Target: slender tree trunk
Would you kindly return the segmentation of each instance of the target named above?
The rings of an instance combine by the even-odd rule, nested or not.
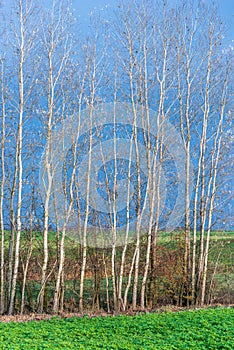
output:
[[[127,284],[125,289],[124,296],[123,307],[124,311],[126,310],[128,302],[128,295],[131,284],[133,270],[134,268],[135,262],[137,251],[137,250],[135,247],[134,253],[132,259],[131,266],[129,271]]]
[[[124,268],[128,243],[130,224],[130,217],[129,212],[130,208],[129,207],[130,199],[131,183],[130,185],[131,169],[132,155],[133,139],[131,138],[130,148],[129,155],[128,177],[127,189],[126,208],[126,224],[125,239],[123,248],[122,252],[120,270],[119,278],[118,295],[118,299],[119,303],[124,310],[122,311],[125,311],[126,305],[127,304],[123,302],[122,295],[122,291],[124,272]]]
[[[201,149],[201,170],[199,170],[201,173],[201,188],[200,211],[200,247],[198,267],[198,275],[197,284],[198,294],[202,293],[201,289],[202,277],[204,269],[204,242],[205,228],[207,216],[207,212],[205,184],[205,176],[206,178],[205,169],[205,161],[207,138],[207,134],[208,120],[210,109],[210,89],[211,67],[211,60],[213,48],[212,41],[210,44],[207,63],[206,84],[204,107],[203,129],[202,134],[200,149]],[[207,193],[207,200],[209,196]]]
[[[4,61],[2,58],[1,65],[1,93],[2,115],[2,119],[1,142],[1,178],[0,201],[0,219],[1,241],[1,260],[0,265],[1,275],[1,279],[0,302],[0,314],[3,314],[5,310],[5,273],[4,269],[5,267],[5,249],[4,247],[5,243],[5,239],[4,218],[3,213],[5,182],[5,100],[4,81],[5,77],[4,70]]]
[[[110,313],[110,308],[109,293],[109,282],[107,270],[105,258],[104,251],[102,256],[103,260],[103,263],[105,276],[106,286],[106,298],[107,312]]]
[[[153,183],[155,194],[155,198],[153,199],[153,203],[155,202],[156,209],[154,221],[154,224],[152,228],[151,258],[151,262],[150,291],[150,298],[149,296],[151,306],[156,303],[156,287],[155,283],[156,277],[156,263],[157,235],[159,228],[160,213],[161,203],[161,196],[160,191],[161,185],[162,167],[164,160],[163,148],[164,136],[165,105],[166,87],[167,72],[168,58],[168,41],[165,35],[164,30],[161,38],[161,42],[163,53],[163,62],[161,70],[161,77],[160,74],[160,67],[158,67],[157,56],[157,45],[158,44],[154,43],[154,56],[156,71],[156,78],[159,85],[159,103],[157,111],[157,126],[156,143],[154,151],[153,168],[153,177],[155,184]],[[166,15],[164,12],[164,21]]]
[[[48,260],[48,239],[49,217],[49,211],[51,192],[52,188],[53,174],[51,154],[52,146],[52,122],[54,107],[54,88],[53,63],[53,58],[54,42],[53,44],[54,36],[53,38],[54,33],[51,33],[51,40],[50,47],[48,53],[49,71],[47,96],[48,108],[47,133],[47,142],[44,161],[44,168],[46,171],[44,175],[45,200],[44,203],[44,217],[43,240],[43,250],[44,256],[42,268],[41,283],[41,289],[38,296],[38,312],[42,314],[44,307],[44,300],[46,283],[46,279]]]
[[[31,238],[29,250],[27,254],[25,266],[24,265],[23,261],[22,260],[23,272],[23,280],[22,285],[21,300],[21,304],[20,313],[22,314],[24,313],[25,301],[25,293],[27,278],[28,269],[33,249],[33,241],[31,236]],[[31,230],[31,234],[32,236],[32,232]]]
[[[90,176],[92,157],[92,141],[93,135],[92,135],[93,113],[93,108],[94,90],[95,92],[94,86],[95,70],[94,68],[92,83],[91,82],[92,87],[92,91],[93,95],[91,96],[90,111],[90,123],[89,128],[90,126],[89,140],[90,144],[89,145],[88,162],[87,171],[87,175],[86,196],[86,202],[85,219],[84,224],[82,241],[83,251],[81,270],[80,284],[79,301],[79,309],[81,313],[83,312],[84,304],[83,296],[84,290],[84,285],[85,275],[87,256],[87,231],[88,227],[89,209],[89,202],[90,180]]]
[[[16,217],[17,229],[16,235],[15,254],[14,268],[12,280],[12,285],[10,302],[9,309],[9,315],[13,314],[14,308],[15,296],[16,290],[16,286],[18,274],[19,260],[20,241],[21,233],[21,214],[22,198],[23,176],[22,152],[23,130],[23,124],[24,102],[24,74],[25,50],[25,42],[24,33],[25,29],[24,27],[23,8],[23,4],[21,0],[20,0],[19,4],[20,16],[20,52],[19,73],[18,77],[19,91],[19,119],[17,140],[18,148],[17,160],[18,172],[18,186],[17,213]]]
[[[140,168],[139,151],[138,147],[137,114],[135,98],[134,93],[133,70],[134,64],[134,58],[132,38],[129,35],[128,39],[129,47],[129,79],[130,87],[131,101],[133,116],[133,134],[134,148],[136,156],[135,163],[136,161],[137,181],[137,192],[136,215],[136,249],[135,266],[133,286],[132,307],[134,309],[136,309],[137,305],[138,283],[139,277],[139,271],[140,249],[140,214],[141,192],[141,185]]]
[[[11,190],[10,201],[10,237],[9,242],[8,259],[8,263],[7,284],[7,301],[8,307],[9,307],[12,285],[12,276],[13,268],[14,252],[15,232],[15,222],[14,207],[14,203],[16,188],[17,175],[18,171],[17,163],[18,145],[16,145],[16,154],[14,166],[14,173],[13,182]]]
[[[219,165],[221,147],[223,128],[223,123],[224,113],[226,105],[227,79],[227,77],[223,89],[223,95],[220,113],[220,119],[214,142],[214,145],[212,153],[211,170],[210,178],[208,186],[208,194],[210,198],[210,202],[208,214],[208,227],[207,231],[206,244],[204,254],[204,264],[202,280],[201,291],[201,302],[200,300],[201,305],[204,305],[205,301],[207,276],[208,262],[209,248],[211,231],[213,215],[214,209],[215,197],[217,189],[217,185],[218,163]]]
[[[65,246],[64,248],[66,230],[67,224],[68,221],[70,216],[73,204],[73,187],[75,179],[76,165],[76,157],[77,141],[74,148],[74,160],[73,164],[71,180],[69,188],[69,197],[70,199],[69,206],[66,213],[65,214],[65,221],[63,226],[62,235],[60,243],[59,262],[59,268],[57,276],[56,285],[54,296],[53,307],[53,311],[54,313],[58,313],[59,309],[59,295],[61,291],[61,280],[64,268],[65,254]],[[66,200],[66,191],[65,194],[65,199],[63,200]]]
[[[149,222],[148,227],[147,242],[146,259],[144,272],[142,280],[141,291],[141,309],[145,309],[145,294],[148,275],[150,264],[150,256],[152,244],[152,232],[154,216],[155,201],[156,193],[156,166],[157,162],[155,157],[153,164],[153,172],[151,169],[152,164],[151,163],[151,146],[150,123],[149,104],[148,89],[149,91],[148,82],[148,53],[147,46],[148,48],[147,37],[147,28],[145,22],[145,26],[143,31],[144,35],[143,44],[143,55],[144,59],[143,64],[143,74],[144,96],[146,120],[146,130],[147,138],[145,138],[147,165],[148,180],[147,189],[147,196],[149,199],[150,205]]]

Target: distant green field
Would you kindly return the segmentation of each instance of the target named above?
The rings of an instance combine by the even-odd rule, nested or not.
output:
[[[150,349],[154,350],[159,349],[194,349],[198,350],[209,349],[228,349],[232,350],[234,347],[234,308],[219,308],[213,309],[190,311],[183,311],[176,313],[168,312],[159,314],[159,313],[132,316],[103,317],[91,318],[87,317],[81,318],[62,319],[54,318],[48,321],[21,323],[0,323],[0,349],[83,349],[87,350],[96,349]]]

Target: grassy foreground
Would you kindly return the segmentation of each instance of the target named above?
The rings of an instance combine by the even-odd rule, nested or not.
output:
[[[150,349],[154,350],[159,349],[230,349],[234,348],[234,308],[219,308],[217,309],[211,309],[192,311],[158,313],[133,316],[101,317],[88,318],[90,317],[63,319],[53,318],[50,320],[38,322],[32,321],[24,323],[0,323],[0,349],[94,349]]]

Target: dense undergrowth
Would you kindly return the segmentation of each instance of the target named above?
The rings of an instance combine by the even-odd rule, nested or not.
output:
[[[157,239],[157,266],[155,278],[155,303],[154,308],[160,305],[173,304],[179,306],[187,306],[185,299],[183,305],[179,304],[178,296],[183,276],[183,251],[184,239],[183,232],[175,232],[168,234],[164,232],[160,232]],[[234,267],[233,263],[234,257],[234,236],[233,232],[213,232],[211,238],[207,286],[207,304],[224,304],[226,305],[234,303]],[[86,310],[95,310],[99,309],[109,311],[106,302],[107,282],[103,266],[103,256],[106,264],[106,272],[108,276],[108,287],[110,302],[110,308],[112,308],[112,303],[111,250],[105,250],[88,248],[87,255],[87,259],[86,276],[84,284],[84,306]],[[64,284],[64,312],[78,312],[80,271],[82,255],[80,251],[80,245],[66,236],[65,245]],[[42,238],[41,234],[35,232],[32,255],[30,261],[27,277],[25,301],[25,313],[36,311],[36,306],[37,296],[40,290],[40,276],[42,263],[43,263],[41,255],[42,248]],[[49,240],[49,250],[50,262],[48,270],[52,272],[49,276],[45,294],[45,310],[51,313],[56,276],[56,269],[54,265],[56,258],[57,250],[56,233],[50,231]],[[144,235],[141,242],[140,271],[139,282],[144,271],[145,255]],[[130,266],[135,245],[134,243],[128,247],[126,261],[126,265]],[[16,313],[20,311],[21,292],[21,284],[19,282],[16,298]],[[122,251],[122,246],[116,250],[116,261],[120,263]],[[28,238],[26,234],[22,236],[22,247],[27,248],[28,242]],[[23,269],[20,262],[19,273],[19,281],[23,279]],[[131,305],[131,292],[132,288],[130,288],[129,295],[129,302]],[[127,283],[127,274],[123,281],[124,285]]]

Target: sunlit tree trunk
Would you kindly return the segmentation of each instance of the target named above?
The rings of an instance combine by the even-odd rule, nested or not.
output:
[[[144,135],[145,137],[146,152],[147,162],[147,171],[148,179],[147,190],[147,194],[146,194],[150,204],[149,220],[148,227],[147,240],[147,244],[145,260],[145,266],[142,280],[141,289],[141,309],[145,309],[145,294],[148,275],[150,264],[150,256],[152,244],[152,234],[154,217],[154,213],[156,193],[156,163],[155,153],[151,158],[151,146],[150,123],[149,100],[149,71],[149,53],[148,46],[150,45],[149,38],[154,34],[154,30],[148,33],[148,26],[149,14],[146,8],[144,6],[144,18],[142,31],[143,35],[142,50],[143,54],[142,73],[143,87],[142,100],[141,102],[144,110],[142,123],[146,130]]]
[[[42,173],[44,190],[44,216],[43,239],[43,259],[41,279],[41,289],[38,296],[38,311],[42,312],[44,308],[44,304],[45,290],[48,277],[48,264],[49,260],[48,251],[48,234],[50,209],[52,205],[53,178],[57,160],[53,159],[52,148],[56,146],[53,145],[52,132],[53,124],[56,124],[56,113],[60,108],[59,104],[63,103],[63,92],[58,90],[64,86],[61,82],[64,77],[66,70],[66,66],[69,59],[70,49],[69,33],[67,30],[71,20],[68,14],[64,9],[67,3],[61,3],[58,1],[52,0],[51,10],[48,10],[45,17],[42,22],[42,31],[43,35],[41,39],[42,43],[42,47],[46,56],[46,60],[47,98],[47,117],[45,122],[46,134],[46,145],[44,159],[44,173]],[[61,257],[63,262],[64,247],[62,243],[62,248],[63,252]],[[59,281],[62,274],[59,273]],[[61,272],[61,265],[58,270]],[[60,252],[61,254],[61,246],[59,246]],[[54,209],[56,213],[57,208]]]
[[[49,216],[49,209],[51,192],[53,175],[51,160],[51,151],[52,143],[51,145],[52,135],[52,128],[53,108],[54,96],[53,73],[52,58],[53,44],[48,53],[49,66],[48,89],[48,96],[47,94],[48,102],[48,109],[47,132],[47,142],[45,154],[44,163],[45,175],[46,179],[44,183],[45,194],[44,207],[44,217],[43,240],[43,252],[44,256],[43,260],[41,280],[41,289],[38,296],[38,311],[42,314],[44,307],[44,298],[46,282],[46,278],[48,261],[48,238]]]
[[[97,83],[97,71],[98,67],[97,54],[97,46],[98,32],[96,31],[92,43],[88,42],[85,50],[86,58],[87,81],[89,93],[89,96],[85,96],[86,100],[87,107],[89,111],[89,146],[87,166],[86,177],[86,194],[85,203],[86,203],[84,224],[83,228],[82,241],[82,256],[81,271],[80,280],[79,303],[79,309],[82,314],[84,307],[84,290],[85,274],[87,258],[87,253],[88,245],[87,241],[88,221],[89,217],[90,191],[90,183],[91,179],[90,176],[91,172],[93,139],[93,131],[92,129],[94,125],[93,119],[94,105],[96,95]]]
[[[64,222],[62,229],[61,238],[59,248],[60,246],[59,257],[59,267],[57,275],[56,284],[53,303],[53,312],[57,314],[59,310],[59,300],[61,292],[61,281],[63,273],[64,268],[65,254],[65,237],[67,225],[71,212],[73,205],[74,198],[73,197],[73,188],[75,180],[75,176],[77,163],[76,157],[77,143],[77,139],[79,135],[79,130],[77,130],[77,137],[73,146],[74,146],[74,151],[73,155],[74,157],[72,167],[72,173],[70,182],[69,187],[69,201],[68,205],[65,205]],[[65,187],[64,192],[64,200],[66,203],[67,199],[67,192]],[[61,303],[60,307],[62,307]]]
[[[1,74],[0,78],[1,86],[1,101],[2,107],[1,105],[2,112],[1,119],[1,178],[0,201],[0,219],[1,241],[1,261],[0,265],[1,275],[1,280],[0,301],[0,314],[3,314],[5,310],[5,270],[4,272],[5,264],[5,235],[4,222],[3,209],[4,201],[5,179],[5,116],[5,89],[4,82],[5,78],[4,65],[4,57],[1,60]]]
[[[220,119],[214,140],[214,145],[211,154],[212,154],[210,175],[208,185],[208,195],[209,193],[208,200],[209,200],[208,219],[207,233],[204,254],[204,263],[202,279],[201,286],[201,299],[200,304],[204,305],[206,293],[207,270],[208,266],[208,262],[210,239],[214,211],[214,207],[217,189],[217,178],[221,153],[222,140],[223,132],[223,123],[226,107],[227,101],[227,97],[228,79],[229,69],[227,69],[226,74],[227,74],[224,83],[222,94],[222,99],[220,103],[221,107],[218,111],[220,115]]]
[[[48,107],[47,115],[46,128],[47,130],[45,155],[43,161],[44,161],[44,165],[43,184],[45,193],[44,204],[44,216],[43,239],[43,259],[41,279],[41,288],[38,297],[38,312],[42,313],[44,308],[44,300],[47,277],[48,255],[48,239],[49,217],[49,212],[51,195],[53,178],[52,150],[52,127],[54,112],[55,104],[55,88],[58,78],[55,74],[54,69],[54,53],[56,46],[56,36],[55,9],[56,3],[53,1],[51,13],[51,27],[50,31],[45,33],[43,40],[44,40],[44,44],[47,50],[48,73],[47,96],[47,109]],[[47,28],[43,28],[44,32],[48,29]],[[47,26],[47,23],[44,25]]]
[[[23,256],[22,259],[23,277],[22,285],[21,300],[20,313],[22,314],[24,313],[25,301],[25,292],[27,279],[27,275],[31,257],[33,249],[33,235],[32,226],[31,224],[30,231],[30,240],[28,250],[26,254],[23,250],[23,255],[26,255],[25,264],[23,261]]]
[[[198,268],[198,272],[197,283],[198,295],[201,291],[200,287],[204,267],[204,242],[205,228],[207,216],[207,210],[206,197],[208,200],[210,193],[210,188],[208,188],[207,193],[205,188],[206,186],[205,179],[206,181],[206,172],[205,160],[207,145],[207,139],[208,119],[210,115],[210,108],[211,78],[212,61],[213,47],[213,31],[214,29],[210,28],[210,32],[208,54],[207,60],[206,81],[204,101],[204,112],[202,130],[202,134],[200,142],[200,153],[198,174],[200,174],[201,187],[200,204],[200,245]]]
[[[22,152],[23,142],[23,116],[25,108],[24,97],[25,97],[24,86],[24,77],[25,51],[26,50],[25,43],[25,24],[26,26],[25,18],[28,14],[27,4],[20,0],[18,4],[19,8],[19,18],[20,32],[19,36],[20,40],[19,47],[19,66],[18,77],[19,99],[19,118],[17,136],[17,151],[16,166],[18,170],[18,184],[17,193],[18,197],[17,200],[16,223],[16,234],[15,251],[14,266],[12,280],[12,284],[10,300],[9,309],[9,315],[13,314],[14,308],[15,296],[16,290],[16,286],[18,274],[19,260],[20,245],[21,227],[21,214],[22,198],[23,176]]]
[[[154,198],[152,205],[155,209],[153,226],[151,230],[152,234],[151,253],[151,272],[149,290],[149,300],[151,308],[156,302],[156,262],[157,258],[156,254],[157,244],[157,235],[159,230],[159,226],[161,206],[161,191],[162,169],[163,163],[166,161],[163,149],[164,145],[164,123],[166,118],[165,99],[167,94],[168,74],[168,55],[169,47],[168,42],[169,38],[167,36],[169,35],[167,25],[168,27],[167,10],[164,3],[163,10],[163,16],[161,24],[162,26],[162,30],[155,24],[153,47],[153,55],[155,66],[155,77],[158,88],[159,100],[157,110],[157,117],[156,123],[157,127],[156,142],[153,157],[153,184],[155,193],[153,193]],[[158,58],[159,51],[162,57],[161,64]]]
[[[190,221],[191,209],[190,198],[192,173],[190,173],[191,163],[191,127],[193,114],[191,113],[193,96],[193,86],[195,82],[196,75],[199,71],[199,62],[197,62],[196,53],[194,53],[194,46],[197,29],[197,19],[191,22],[190,14],[192,13],[192,9],[189,4],[185,9],[185,13],[189,13],[182,22],[178,22],[178,32],[179,34],[178,38],[179,42],[177,46],[177,77],[178,81],[177,85],[180,116],[180,129],[185,151],[185,231],[184,266],[184,275],[185,291],[187,299],[187,305],[189,305],[190,288],[191,260],[191,254]],[[192,276],[192,295],[194,292],[194,255],[193,257]],[[193,242],[193,254],[195,253],[194,240]],[[193,71],[194,62],[197,65]]]

